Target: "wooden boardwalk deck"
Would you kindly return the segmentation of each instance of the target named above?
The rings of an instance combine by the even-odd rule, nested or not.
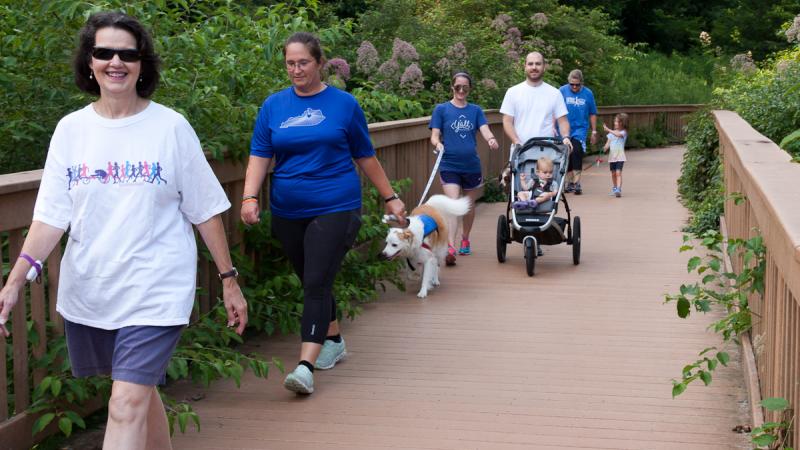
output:
[[[363,316],[342,325],[350,356],[331,371],[316,371],[317,392],[306,398],[284,391],[281,374],[274,372],[266,382],[246,375],[240,389],[225,381],[213,385],[209,391],[184,384],[171,389],[173,394],[186,397],[204,391],[205,398],[192,404],[202,419],[202,431],[175,435],[175,449],[537,449],[554,448],[661,449],[749,448],[747,437],[730,431],[735,425],[748,423],[746,398],[737,349],[731,348],[731,367],[718,370],[711,386],[693,385],[680,397],[672,400],[670,380],[704,348],[720,342],[706,327],[713,317],[694,316],[688,320],[677,319],[674,305],[663,305],[663,295],[689,280],[686,270],[687,255],[678,253],[686,212],[675,199],[682,147],[630,152],[624,173],[624,198],[608,197],[609,179],[607,163],[584,172],[585,195],[570,197],[571,207],[583,220],[583,254],[580,266],[571,263],[571,246],[546,247],[533,278],[526,276],[520,243],[510,244],[508,262],[499,265],[495,256],[495,224],[504,204],[478,204],[472,256],[459,258],[457,267],[443,269],[443,285],[421,302],[412,293],[390,292],[366,307]],[[255,341],[263,355],[281,357],[293,369],[299,349],[297,336]]]

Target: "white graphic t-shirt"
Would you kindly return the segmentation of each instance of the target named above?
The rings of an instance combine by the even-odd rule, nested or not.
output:
[[[192,225],[204,222],[229,208],[230,203],[206,160],[195,132],[182,115],[152,101],[144,111],[124,119],[107,119],[99,116],[91,105],[68,115],[59,122],[53,135],[32,219],[70,232],[62,262],[58,293],[57,310],[69,321],[103,329],[115,329],[132,325],[170,326],[188,323],[195,296],[197,252]]]

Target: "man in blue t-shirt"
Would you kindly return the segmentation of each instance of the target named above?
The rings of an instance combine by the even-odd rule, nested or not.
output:
[[[582,188],[580,182],[583,157],[587,150],[586,141],[590,126],[591,128],[590,142],[593,146],[597,141],[596,121],[597,109],[594,96],[591,90],[583,85],[583,75],[581,70],[577,69],[571,71],[568,77],[568,84],[559,87],[567,107],[573,150],[570,155],[568,167],[568,184],[565,192],[574,192],[578,195],[582,194]]]

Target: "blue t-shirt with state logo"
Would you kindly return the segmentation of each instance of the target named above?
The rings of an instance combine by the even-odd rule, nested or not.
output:
[[[263,104],[257,117],[251,142],[251,155],[275,159],[275,165],[271,181],[270,198],[271,211],[274,215],[289,219],[307,218],[337,212],[361,208],[361,194],[360,179],[352,160],[375,155],[375,151],[370,139],[364,114],[355,98],[348,93],[328,85],[324,90],[311,96],[298,96],[291,86],[268,97]]]
[[[436,128],[441,130],[443,143],[445,150],[440,166],[440,171],[449,171],[463,173],[481,173],[481,164],[476,148],[477,147],[476,136],[479,128],[488,123],[480,106],[469,103],[464,107],[457,107],[449,101],[435,106],[429,126],[430,130]]]
[[[568,112],[568,118],[570,126],[570,135],[585,144],[590,124],[589,119],[590,115],[597,115],[597,109],[593,93],[589,88],[582,86],[581,90],[577,93],[573,92],[568,84],[559,87],[566,104]]]

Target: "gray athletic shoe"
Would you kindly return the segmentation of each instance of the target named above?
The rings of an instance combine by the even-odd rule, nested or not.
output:
[[[312,372],[306,367],[302,365],[298,365],[294,371],[287,375],[284,381],[284,387],[289,390],[299,394],[310,394],[314,392],[314,381]]]
[[[326,339],[319,355],[315,363],[315,368],[318,369],[325,370],[333,368],[337,362],[343,359],[346,355],[346,348],[344,339],[342,337],[339,343]]]

